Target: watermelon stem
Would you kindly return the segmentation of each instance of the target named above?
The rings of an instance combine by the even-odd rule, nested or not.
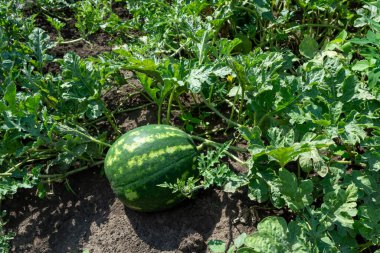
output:
[[[213,104],[209,102],[205,99],[204,98],[204,102],[206,105],[208,107],[220,117],[230,125],[231,125],[235,127],[240,127],[243,126],[238,123],[229,119],[225,116],[212,105]]]
[[[105,109],[104,114],[107,120],[110,124],[114,131],[119,135],[121,134],[121,132],[117,125],[116,125],[114,116],[113,115],[105,105]]]
[[[195,140],[200,141],[207,145],[215,147],[219,147],[218,148],[223,146],[223,144],[207,139],[199,136],[189,134],[190,138],[194,139]],[[248,149],[240,147],[233,146],[229,146],[229,148],[228,149],[239,152],[248,152]]]
[[[72,128],[66,125],[60,124],[60,127],[64,129],[69,131],[74,132],[100,145],[110,147],[112,146],[110,144],[99,140],[89,135],[78,130],[74,128]]]
[[[110,113],[114,119],[114,115],[129,112],[136,110],[142,109],[149,106],[153,104],[153,102],[148,102],[150,103],[143,104],[138,106],[125,109],[120,110],[119,108],[116,109],[110,112]],[[83,126],[87,126],[92,125],[101,121],[105,119],[106,117],[107,116],[103,116],[99,117],[94,120],[88,122],[82,125]],[[141,93],[140,91],[139,94]]]
[[[88,169],[102,164],[104,163],[103,159],[102,161],[98,161],[92,164],[88,165],[72,170],[68,171],[69,172],[59,174],[41,175],[37,176],[41,179],[44,179],[48,181],[49,182],[55,181],[59,181],[64,179],[71,175]]]
[[[176,90],[177,87],[175,85],[170,95],[169,101],[168,104],[167,113],[166,120],[166,124],[169,125],[170,121],[170,115],[171,111],[172,103]]]
[[[39,155],[41,156],[37,158],[27,159],[24,160],[12,167],[10,169],[3,173],[0,173],[0,177],[7,176],[12,176],[14,171],[22,166],[23,166],[29,163],[35,163],[36,161],[40,161],[50,159],[56,156],[55,154],[51,154],[49,155],[44,155],[46,156]]]
[[[162,103],[161,103],[159,104],[158,105],[157,120],[158,121],[157,124],[161,124],[161,117],[162,107]]]
[[[206,145],[203,143],[197,146],[196,147],[197,151],[200,151],[204,149]]]
[[[203,143],[196,147],[198,151],[202,150],[206,145],[216,148],[219,148],[223,146],[223,144],[218,143],[204,138],[192,135],[190,135],[190,137],[196,140],[203,141],[201,142]],[[225,154],[236,161],[237,162],[243,165],[246,165],[246,162],[241,160],[237,157],[231,153],[227,151],[224,151]],[[235,151],[244,152],[248,151],[246,149],[234,146],[230,146],[227,148]]]

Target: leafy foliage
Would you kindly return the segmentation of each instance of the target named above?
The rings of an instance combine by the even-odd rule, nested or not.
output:
[[[190,197],[199,189],[218,187],[229,193],[246,188],[251,201],[286,210],[290,217],[267,217],[260,222],[255,233],[238,236],[231,245],[219,240],[209,241],[209,249],[215,252],[373,252],[380,243],[380,221],[377,214],[380,210],[380,109],[379,68],[380,28],[379,21],[380,5],[376,2],[317,0],[285,1],[185,0],[114,1],[128,9],[128,18],[117,16],[110,1],[97,0],[21,1],[0,2],[0,137],[0,201],[14,194],[18,189],[36,187],[38,196],[43,197],[50,181],[65,181],[67,176],[102,162],[108,142],[120,134],[113,115],[102,97],[108,90],[125,83],[124,70],[132,71],[140,81],[143,95],[157,106],[157,122],[170,124],[179,118],[187,131],[193,134],[206,133],[207,139],[225,131],[234,136],[223,145],[197,136],[192,136],[209,148],[198,157],[198,167],[201,177],[162,185]],[[100,32],[108,34],[113,50],[94,57],[81,57],[72,51],[60,57],[54,55],[53,49],[60,45],[81,42],[91,45],[90,39]],[[6,250],[12,235],[1,229],[0,247]],[[66,41],[64,29],[77,32],[79,39]],[[227,159],[239,163],[244,168],[238,173],[230,168]],[[103,121],[111,126],[113,134],[100,129],[96,123]],[[38,25],[45,19],[52,29],[47,31]],[[217,128],[209,121],[221,118]],[[58,70],[48,71],[55,64]],[[24,16],[37,10],[36,15]]]

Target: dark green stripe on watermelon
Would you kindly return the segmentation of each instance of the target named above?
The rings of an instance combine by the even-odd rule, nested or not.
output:
[[[170,126],[162,125],[149,125],[134,129],[125,134],[114,143],[108,152],[105,161],[105,172],[117,197],[127,206],[133,209],[147,212],[163,210],[172,207],[184,198],[179,194],[174,194],[166,188],[156,186],[165,182],[172,183],[176,182],[177,178],[185,179],[191,176],[197,176],[197,171],[194,165],[197,152],[195,145],[189,136],[181,130]]]

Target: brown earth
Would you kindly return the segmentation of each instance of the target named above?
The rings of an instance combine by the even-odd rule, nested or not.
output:
[[[252,230],[249,225],[253,225],[253,220],[243,220],[247,217],[240,217],[246,206],[235,196],[230,196],[216,190],[210,190],[200,193],[196,199],[187,200],[171,210],[157,213],[139,213],[125,208],[121,202],[116,199],[105,177],[99,174],[99,168],[71,177],[69,182],[73,192],[68,191],[63,184],[54,185],[53,194],[42,200],[34,196],[32,192],[24,191],[17,194],[12,200],[7,203],[6,208],[10,213],[7,227],[16,233],[16,237],[12,242],[11,252],[81,252],[86,249],[92,252],[206,252],[206,241],[213,239],[218,239],[230,241],[242,232],[251,232]]]

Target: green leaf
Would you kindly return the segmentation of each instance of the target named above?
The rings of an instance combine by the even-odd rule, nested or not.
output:
[[[253,249],[248,247],[243,247],[238,249],[237,248],[236,253],[256,253],[258,252]]]
[[[250,82],[248,78],[248,76],[245,72],[243,65],[242,65],[233,58],[230,58],[229,63],[230,61],[230,65],[237,77],[241,84],[242,85],[245,87],[248,87]]]
[[[368,60],[359,60],[361,61],[357,61],[353,67],[352,65],[352,70],[357,71],[363,71],[369,68],[370,66],[370,64]]]
[[[276,183],[281,193],[283,198],[291,210],[295,211],[299,211],[311,204],[313,200],[312,196],[313,188],[313,184],[311,180],[302,180],[299,184],[296,177],[293,172],[292,173],[285,169],[280,168],[279,173],[279,177]]]
[[[257,231],[253,234],[248,236],[245,240],[245,245],[251,248],[260,253],[272,252],[277,253],[288,252],[287,247],[288,249],[288,244],[286,240],[287,238],[287,225],[285,219],[281,217],[266,217],[259,223],[257,227]]]
[[[380,242],[380,218],[379,214],[380,210],[380,206],[375,206],[370,204],[368,205],[361,205],[358,210],[358,214],[359,220],[355,221],[355,226],[363,237],[370,241],[374,244],[379,244]]]
[[[344,185],[354,184],[358,189],[358,196],[363,199],[367,199],[363,197],[366,195],[370,196],[373,194],[377,194],[377,188],[376,179],[372,175],[355,170],[353,172],[344,176]],[[371,203],[375,203],[375,199],[370,199]]]
[[[321,210],[325,218],[326,224],[327,227],[334,224],[338,224],[343,227],[352,229],[354,222],[353,217],[357,216],[357,208],[358,190],[354,184],[350,184],[345,190],[339,187],[338,187],[333,191],[329,192],[324,195],[324,201],[321,206]]]
[[[377,152],[373,151],[371,152],[367,152],[364,154],[362,156],[363,161],[368,164],[368,170],[376,172],[380,172],[380,152]]]
[[[198,157],[198,169],[200,173],[203,178],[203,182],[202,184],[205,189],[209,188],[211,186],[226,187],[225,189],[229,191],[233,191],[239,187],[243,185],[247,184],[246,179],[238,176],[232,171],[226,163],[222,163],[221,158],[225,157],[225,153],[228,149],[230,143],[227,143],[222,146],[217,148],[216,150],[212,150],[208,151],[206,155],[202,154]]]
[[[290,130],[289,132],[285,133],[284,130],[277,127],[273,127],[268,130],[268,136],[270,140],[271,145],[277,148],[282,147],[290,146],[294,144],[294,130]]]
[[[28,44],[31,49],[33,52],[38,64],[37,66],[41,68],[43,63],[47,61],[52,60],[52,57],[46,53],[47,50],[53,47],[53,45],[50,41],[50,36],[43,30],[39,28],[35,28],[29,36],[29,40]]]
[[[239,38],[235,38],[232,40],[228,40],[224,38],[220,39],[216,42],[217,44],[216,48],[219,50],[217,56],[218,58],[226,57],[230,56],[235,47],[241,43],[241,41]]]
[[[351,75],[344,80],[342,88],[342,100],[345,101],[349,101],[352,99],[356,92],[355,92],[357,88],[358,82],[355,76]]]
[[[302,170],[308,173],[312,171],[312,170],[318,173],[321,177],[325,177],[326,176],[328,172],[328,168],[326,164],[320,155],[317,149],[312,149],[311,151],[305,152],[299,155],[299,165],[301,166]]]
[[[244,139],[248,141],[249,145],[249,149],[250,153],[254,156],[257,155],[262,154],[265,149],[265,146],[261,138],[262,133],[260,128],[256,126],[251,129],[245,126],[241,126],[240,128],[239,126],[239,131],[242,135]]]
[[[98,101],[92,101],[87,105],[86,116],[90,119],[95,119],[101,116],[103,113],[105,109],[104,105],[102,102]]]
[[[263,179],[259,178],[254,178],[256,179],[251,180],[248,186],[249,194],[248,192],[248,197],[252,200],[262,203],[268,200],[269,200],[269,194],[270,192],[268,184]]]
[[[194,92],[197,93],[201,92],[202,84],[206,83],[207,84],[211,84],[211,81],[210,76],[212,73],[213,72],[211,68],[207,68],[206,66],[201,66],[200,68],[196,69],[192,69],[189,75],[186,80],[189,85],[189,89]]]
[[[4,100],[8,103],[8,108],[9,106],[10,110],[14,112],[15,111],[17,106],[16,101],[16,86],[12,81],[6,88],[4,96]]]
[[[280,217],[269,217],[265,218],[258,224],[257,229],[260,233],[266,234],[272,236],[276,238],[285,238],[286,236],[287,228],[287,224],[284,218]]]
[[[229,97],[241,96],[242,94],[242,90],[240,86],[235,86],[231,88],[228,94]]]
[[[312,249],[313,247],[307,236],[308,230],[307,232],[306,226],[307,228],[306,221],[297,219],[298,220],[293,220],[289,222],[288,227],[288,240],[291,245],[291,252],[300,253],[307,253],[314,252],[316,253],[316,251]],[[314,248],[316,248],[315,245]]]
[[[267,154],[272,158],[278,162],[282,168],[288,163],[291,161],[295,161],[298,157],[302,153],[310,150],[310,148],[306,146],[304,147],[298,144],[296,144],[290,147],[282,147],[274,149],[267,151]]]
[[[247,236],[247,234],[245,233],[240,234],[238,237],[237,236],[234,240],[234,245],[237,247],[235,248],[240,248],[244,243]]]
[[[163,83],[164,82],[161,74],[157,69],[158,67],[154,60],[146,59],[142,60],[131,58],[133,57],[128,57],[129,64],[123,66],[124,69],[137,72],[142,73],[152,78],[159,83]]]
[[[44,185],[41,181],[37,186],[37,196],[42,199],[46,197],[47,192],[45,184]]]
[[[313,58],[316,54],[318,50],[318,42],[313,38],[307,35],[306,35],[302,41],[299,46],[299,50],[301,54],[307,58]]]
[[[224,241],[218,240],[211,240],[206,244],[208,245],[208,249],[213,253],[224,253],[226,250],[226,243]]]
[[[37,114],[39,112],[39,108],[41,100],[41,94],[37,93],[33,94],[35,95],[29,96],[27,97],[25,102],[26,108],[30,113]]]
[[[212,77],[218,77],[223,78],[232,73],[230,68],[223,66],[224,67],[208,66],[205,65],[198,68],[192,68],[189,74],[186,78],[186,83],[188,83],[189,87],[190,90],[196,93],[198,93],[201,91],[202,85],[206,84],[207,85],[211,85],[212,83]]]
[[[57,31],[59,33],[61,29],[65,26],[65,23],[56,18],[54,18],[48,15],[45,15],[47,20]]]
[[[345,127],[345,134],[344,139],[349,143],[353,145],[357,144],[355,143],[360,143],[361,141],[362,140],[366,138],[367,134],[361,125],[360,125],[355,122],[349,122]]]

